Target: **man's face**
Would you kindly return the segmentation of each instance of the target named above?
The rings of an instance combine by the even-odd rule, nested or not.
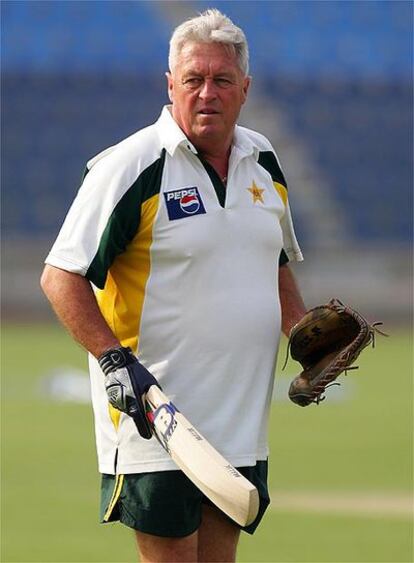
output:
[[[169,97],[172,103],[172,111],[174,119],[196,147],[205,146],[210,143],[220,143],[230,144],[232,139],[234,127],[241,108],[246,99],[250,78],[244,76],[237,63],[236,55],[223,45],[218,43],[187,43],[182,49],[172,73],[167,73]]]

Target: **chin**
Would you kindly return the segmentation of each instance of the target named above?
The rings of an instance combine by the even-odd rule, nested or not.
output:
[[[221,126],[210,124],[212,125],[206,125],[195,128],[194,132],[198,137],[202,138],[209,137],[209,136],[216,137],[224,135],[224,132]]]

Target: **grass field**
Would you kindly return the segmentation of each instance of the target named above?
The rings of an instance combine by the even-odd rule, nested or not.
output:
[[[273,501],[262,526],[254,537],[242,536],[238,560],[246,562],[405,562],[413,560],[413,531],[410,511],[413,479],[412,466],[412,359],[411,336],[405,331],[391,329],[392,338],[378,338],[376,350],[367,350],[359,362],[360,370],[350,374],[341,394],[334,394],[324,404],[303,409],[283,400],[274,402],[271,416],[270,437],[271,444],[270,483]],[[96,471],[92,413],[89,404],[52,401],[40,383],[45,374],[60,366],[86,369],[85,354],[56,326],[4,326],[2,333],[2,562],[131,562],[137,560],[131,532],[120,525],[98,525],[99,480]],[[290,362],[287,375],[277,376],[276,385],[282,392],[296,367]]]

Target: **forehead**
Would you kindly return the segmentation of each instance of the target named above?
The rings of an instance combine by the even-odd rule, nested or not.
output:
[[[176,69],[180,72],[186,72],[195,71],[203,73],[210,72],[241,72],[238,63],[236,54],[231,46],[220,43],[196,43],[190,42],[185,44],[181,50],[176,63]]]

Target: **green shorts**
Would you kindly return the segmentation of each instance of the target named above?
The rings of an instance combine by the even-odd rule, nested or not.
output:
[[[180,470],[173,470],[138,474],[114,475],[103,474],[101,489],[101,523],[119,521],[129,527],[149,534],[166,537],[184,537],[194,532],[199,528],[201,521],[202,504],[213,504]],[[267,484],[268,461],[258,461],[256,466],[239,468],[240,472],[256,486],[259,492],[260,504],[258,516],[252,524],[241,529],[252,535],[263,517],[266,509],[270,502]]]

